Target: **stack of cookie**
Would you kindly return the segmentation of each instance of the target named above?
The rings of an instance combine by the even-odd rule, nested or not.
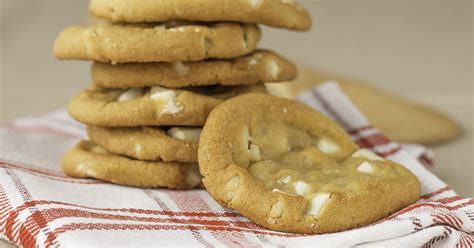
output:
[[[56,40],[54,47],[54,55],[60,59],[92,60],[92,85],[72,99],[68,108],[72,117],[88,126],[89,140],[82,141],[66,154],[62,160],[62,168],[68,174],[75,177],[89,177],[124,185],[143,187],[164,187],[176,189],[189,189],[200,185],[201,177],[197,164],[197,149],[200,131],[212,109],[227,99],[246,93],[266,93],[264,83],[287,81],[296,78],[296,68],[292,63],[274,52],[256,49],[260,36],[260,30],[257,23],[295,30],[308,30],[311,24],[309,14],[300,5],[287,0],[252,0],[246,1],[224,0],[133,0],[91,0],[90,10],[95,16],[107,19],[106,23],[90,27],[75,26],[65,29]]]

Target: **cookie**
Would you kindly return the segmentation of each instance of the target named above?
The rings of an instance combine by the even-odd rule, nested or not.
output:
[[[203,126],[210,111],[218,105],[224,100],[247,92],[253,92],[266,93],[265,87],[262,83],[250,86],[222,86],[192,87],[184,89],[169,89],[160,87],[142,88],[135,88],[120,90],[113,90],[94,87],[85,90],[74,97],[69,104],[68,109],[71,116],[77,120],[87,125],[109,127],[165,126]]]
[[[295,30],[308,30],[311,26],[311,19],[309,13],[300,5],[293,0],[199,0],[157,0],[153,1],[141,0],[128,1],[126,0],[91,0],[89,7],[90,12],[96,16],[108,19],[115,22],[141,23],[144,22],[160,22],[178,20],[185,20],[209,22],[228,22],[259,23],[266,24],[271,26]]]
[[[371,124],[391,139],[399,142],[408,143],[415,143],[429,145],[450,141],[460,136],[462,129],[458,123],[447,115],[439,110],[433,108],[385,91],[378,88],[365,81],[312,69],[304,68],[300,68],[298,78],[295,82],[276,84],[268,84],[267,86],[272,93],[281,96],[292,98],[321,84],[328,81],[336,81],[344,92],[367,118]]]
[[[198,151],[199,165],[205,187],[212,197],[222,205],[235,210],[258,224],[273,230],[300,233],[323,233],[340,231],[373,223],[417,201],[420,193],[420,186],[416,177],[402,166],[382,158],[367,150],[360,150],[345,131],[334,122],[321,114],[297,102],[269,95],[247,94],[229,100],[215,108],[210,115],[202,131]]]
[[[108,24],[89,27],[75,26],[65,29],[56,40],[53,48],[55,56],[60,59],[69,59],[92,60],[103,62],[119,63],[132,62],[163,62],[194,61],[212,58],[220,58],[224,59],[242,56],[254,51],[260,38],[260,31],[258,27],[250,24],[222,23],[210,25],[198,24],[162,24],[158,25],[144,24],[125,25],[121,24]]]
[[[178,88],[192,86],[199,86],[222,85],[228,86],[241,85],[247,85],[268,82],[276,82],[292,80],[296,77],[297,73],[295,65],[288,60],[270,51],[259,50],[249,55],[233,59],[223,60],[212,60],[192,62],[156,63],[132,63],[113,65],[106,63],[93,63],[92,70],[92,78],[94,84],[108,88],[122,88],[156,86],[161,86],[171,88]]]
[[[150,162],[135,160],[126,157],[113,154],[108,152],[99,146],[89,141],[80,141],[77,145],[64,155],[61,161],[61,167],[66,174],[73,177],[84,178],[93,178],[117,184],[137,187],[152,188],[163,187],[173,189],[190,189],[199,186],[201,178],[196,164],[172,162]]]
[[[89,126],[87,129],[88,135],[92,141],[107,150],[113,153],[122,155],[140,160],[174,162],[192,162],[197,163],[197,153],[199,136],[201,131],[201,127],[173,127],[169,128],[149,127],[123,128],[108,128]]]

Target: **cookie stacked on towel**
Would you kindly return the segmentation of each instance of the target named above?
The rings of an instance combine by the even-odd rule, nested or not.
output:
[[[80,142],[64,156],[61,163],[64,171],[70,176],[95,178],[119,184],[140,187],[165,187],[175,189],[190,189],[200,185],[201,179],[197,163],[197,148],[201,129],[211,111],[223,101],[245,93],[267,93],[263,83],[288,81],[296,78],[296,68],[291,62],[272,51],[256,49],[260,36],[259,23],[294,30],[308,30],[311,25],[309,14],[299,5],[289,0],[252,0],[246,1],[224,0],[133,0],[92,0],[89,7],[92,14],[105,19],[105,23],[90,27],[76,26],[65,29],[56,40],[54,47],[54,55],[60,59],[92,60],[92,85],[74,97],[68,107],[70,116],[87,125],[89,139]]]

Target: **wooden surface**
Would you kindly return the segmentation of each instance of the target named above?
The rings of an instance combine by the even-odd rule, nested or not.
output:
[[[269,28],[264,29],[262,47],[271,48],[296,61],[329,71],[365,79],[382,88],[447,112],[462,124],[465,132],[462,138],[454,142],[434,147],[437,164],[433,171],[463,196],[473,196],[474,188],[472,179],[474,166],[473,151],[473,79],[472,0],[403,0],[366,0],[360,1],[346,0],[302,1],[312,11],[315,26],[310,33],[291,32]],[[70,1],[40,0],[35,1],[17,0],[0,0],[1,29],[0,36],[0,116],[2,121],[15,117],[38,114],[64,106],[72,95],[89,84],[89,62],[58,62],[51,56],[51,47],[55,37],[62,28],[68,25],[87,22],[87,2],[82,0]],[[1,248],[7,243],[0,243]]]

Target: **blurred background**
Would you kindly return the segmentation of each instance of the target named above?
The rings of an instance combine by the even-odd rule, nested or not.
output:
[[[433,171],[463,196],[473,196],[473,110],[473,2],[469,0],[316,0],[299,1],[312,12],[314,28],[309,33],[298,33],[264,27],[262,47],[270,48],[300,63],[332,72],[367,80],[378,87],[446,112],[463,126],[465,132],[461,138],[451,143],[435,146],[436,166]],[[52,57],[52,45],[56,36],[64,27],[74,24],[87,24],[90,19],[87,15],[87,0],[64,1],[60,0],[0,0],[0,121],[22,116],[39,114],[65,106],[71,96],[90,83],[88,62],[59,62]]]

